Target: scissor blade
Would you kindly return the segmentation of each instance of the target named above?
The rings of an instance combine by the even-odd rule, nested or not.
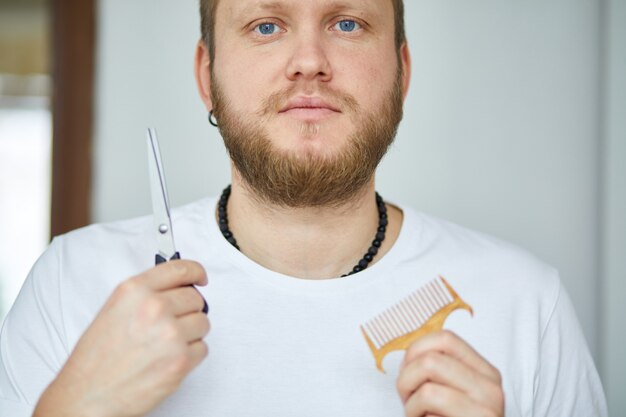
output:
[[[154,231],[157,237],[158,250],[158,254],[169,261],[176,253],[171,222],[169,200],[160,153],[156,131],[154,128],[149,128],[147,132],[148,161],[154,217]]]

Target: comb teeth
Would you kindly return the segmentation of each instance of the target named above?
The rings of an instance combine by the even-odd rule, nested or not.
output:
[[[454,299],[445,288],[439,279],[435,279],[412,293],[364,324],[363,327],[370,336],[376,348],[379,349],[388,342],[416,330],[426,323],[435,313],[447,305],[452,303]]]

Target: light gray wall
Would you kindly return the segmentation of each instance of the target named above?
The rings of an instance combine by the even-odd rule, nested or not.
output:
[[[605,58],[604,87],[605,97],[603,159],[603,212],[602,269],[605,277],[602,294],[603,308],[600,322],[603,330],[601,357],[601,366],[612,416],[626,416],[626,360],[624,359],[626,351],[626,211],[626,0],[607,0],[605,12]]]
[[[412,89],[406,105],[407,112],[394,153],[385,161],[380,177],[381,189],[423,210],[507,239],[527,248],[557,267],[574,301],[592,351],[597,352],[596,326],[598,265],[598,113],[599,95],[598,24],[599,8],[596,2],[563,0],[550,2],[528,1],[505,2],[494,0],[465,2],[435,1],[406,2],[409,40],[412,46],[414,64]]]
[[[601,186],[604,156],[617,163],[617,154],[607,153],[601,138],[602,126],[603,24],[603,2],[586,0],[520,1],[475,0],[471,2],[405,1],[407,29],[413,58],[412,84],[397,141],[378,173],[378,188],[383,196],[517,243],[558,267],[574,302],[591,349],[599,364],[601,354],[623,366],[625,360],[606,347],[598,327],[604,310],[608,286],[601,286],[601,265],[610,265],[600,250],[605,246],[602,225],[608,213],[603,209]],[[99,31],[93,220],[104,221],[150,213],[145,144],[145,127],[158,127],[172,203],[177,205],[208,194],[216,195],[229,180],[228,162],[218,133],[207,124],[205,111],[196,93],[191,63],[199,31],[196,0],[108,0],[99,2]],[[623,156],[623,125],[612,143]],[[611,383],[625,384],[624,376],[612,376]],[[615,265],[616,270],[624,271],[623,264]],[[610,364],[600,370],[609,372]]]
[[[158,130],[172,204],[177,205],[207,194],[214,194],[229,181],[229,166],[221,140],[216,130],[209,128],[204,107],[196,93],[192,66],[195,47],[199,36],[199,19],[195,0],[103,0],[98,5],[98,32],[94,159],[93,220],[103,221],[151,213],[151,204],[148,182],[145,130],[150,126]]]

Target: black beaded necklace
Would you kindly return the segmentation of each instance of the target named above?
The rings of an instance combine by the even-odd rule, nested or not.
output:
[[[365,269],[377,254],[385,238],[386,228],[388,224],[387,208],[381,196],[376,192],[376,200],[379,216],[379,225],[375,237],[366,253],[354,268],[348,273],[341,276],[344,277],[360,272]],[[226,240],[238,250],[240,249],[233,234],[230,230],[228,224],[227,205],[231,192],[231,186],[229,185],[222,192],[218,205],[218,223],[221,231]]]

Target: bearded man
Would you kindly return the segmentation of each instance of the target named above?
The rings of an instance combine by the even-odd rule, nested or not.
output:
[[[411,59],[405,38],[402,0],[201,0],[203,36],[197,47],[195,66],[198,88],[213,124],[218,125],[232,162],[232,183],[219,198],[209,198],[174,210],[173,218],[181,251],[187,259],[150,267],[149,254],[154,253],[151,218],[92,226],[56,238],[34,267],[2,330],[0,387],[2,415],[47,417],[224,416],[505,416],[607,416],[603,391],[570,301],[555,270],[525,252],[503,242],[386,201],[375,193],[375,169],[395,136],[409,84]],[[448,305],[462,298],[475,317],[459,312],[449,317],[445,330],[426,332],[408,345],[405,353],[391,352],[385,361],[386,374],[380,373],[382,345],[405,338],[410,320],[436,321],[438,302]],[[209,337],[209,319],[203,312],[203,297],[208,301],[213,328]]]

